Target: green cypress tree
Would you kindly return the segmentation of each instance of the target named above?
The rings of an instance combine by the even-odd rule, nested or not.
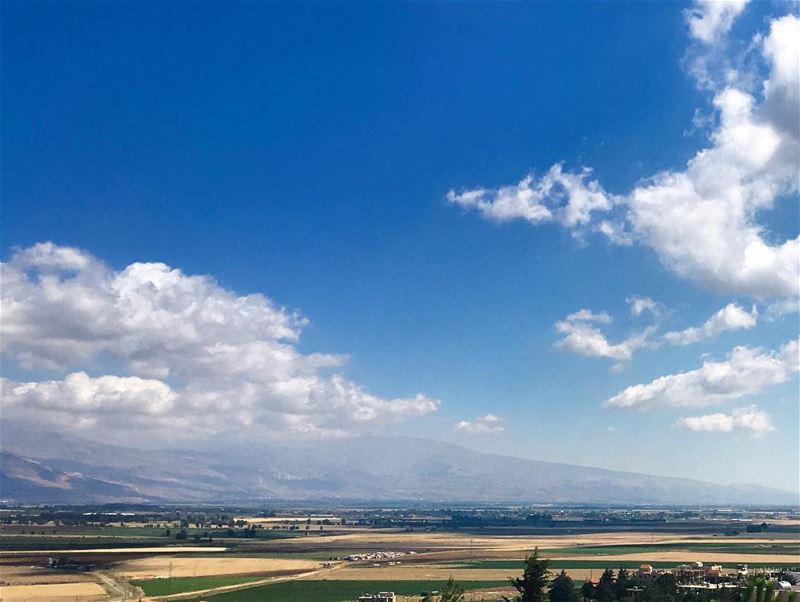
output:
[[[544,558],[539,558],[537,547],[533,553],[528,556],[525,561],[525,568],[522,576],[511,580],[511,584],[521,594],[515,598],[519,602],[546,602],[547,596],[545,589],[551,574],[549,570],[549,560]]]
[[[452,576],[450,576],[447,582],[442,588],[440,592],[440,602],[464,602],[464,588],[455,582]]]
[[[576,589],[574,581],[562,570],[550,585],[549,594],[550,602],[579,602],[580,597]]]

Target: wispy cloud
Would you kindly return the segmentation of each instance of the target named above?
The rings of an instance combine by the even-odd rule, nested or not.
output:
[[[667,332],[663,337],[666,342],[675,345],[687,345],[713,338],[724,331],[751,328],[756,325],[758,316],[755,306],[748,312],[739,305],[731,303],[718,311],[699,327],[691,327],[684,330]]]
[[[626,298],[626,301],[629,305],[632,316],[639,317],[646,312],[648,312],[657,318],[663,311],[663,306],[659,303],[648,297],[634,297]]]
[[[492,414],[486,414],[486,415],[471,421],[463,420],[458,422],[455,426],[456,431],[474,434],[493,434],[500,433],[505,431],[504,420]]]
[[[692,37],[707,44],[713,43],[730,30],[736,17],[742,12],[747,4],[747,0],[697,0],[692,7],[683,12]]]

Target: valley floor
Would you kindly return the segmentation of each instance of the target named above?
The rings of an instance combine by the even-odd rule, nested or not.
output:
[[[509,578],[521,574],[524,557],[535,548],[550,560],[553,571],[566,570],[576,581],[598,576],[606,568],[618,569],[623,566],[636,570],[642,563],[668,569],[692,560],[731,568],[743,563],[753,567],[795,567],[800,565],[800,541],[796,530],[730,536],[709,534],[708,530],[644,531],[601,529],[594,532],[564,530],[547,535],[519,533],[519,529],[502,530],[416,531],[362,527],[331,527],[321,533],[243,539],[226,537],[223,529],[210,540],[185,546],[143,525],[131,524],[125,527],[63,529],[53,526],[34,532],[0,526],[0,598],[4,602],[94,602],[135,599],[180,600],[292,602],[296,601],[339,602],[356,599],[362,593],[391,589],[410,601],[418,599],[423,592],[438,589],[451,576],[464,585],[472,597],[492,599],[509,590]],[[73,564],[68,568],[47,568],[53,557]]]

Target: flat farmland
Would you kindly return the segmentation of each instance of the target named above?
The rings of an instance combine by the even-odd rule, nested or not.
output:
[[[128,579],[146,579],[171,577],[193,577],[219,575],[243,575],[254,574],[268,576],[290,575],[314,570],[320,567],[319,562],[310,560],[274,558],[258,558],[230,556],[209,557],[197,556],[159,556],[128,560],[113,566],[114,572]]]
[[[259,580],[260,576],[236,576],[214,575],[213,576],[191,577],[183,577],[168,579],[159,578],[155,579],[133,580],[133,585],[141,588],[147,596],[165,596],[188,592],[197,592],[207,590],[217,589],[249,583]]]
[[[109,594],[102,586],[95,582],[74,582],[54,584],[45,584],[10,586],[0,586],[0,596],[4,602],[74,602],[78,599],[82,602],[98,602],[109,599]]]
[[[361,581],[299,580],[262,586],[209,596],[208,594],[194,600],[207,600],[211,602],[279,602],[338,602],[354,600],[363,593],[383,591],[392,591],[410,601],[419,599],[422,593],[437,590],[443,585],[443,581],[412,580],[398,581],[366,580]],[[480,591],[474,599],[479,599],[492,593],[509,592],[507,581],[476,581],[461,583],[468,591]]]
[[[108,592],[92,574],[51,570],[26,566],[14,566],[2,565],[0,569],[0,579],[4,582],[0,586],[0,598],[4,601],[23,601],[40,602],[68,600],[72,602],[77,599],[86,601],[95,600],[105,600],[108,596]]]
[[[686,533],[654,533],[643,531],[605,532],[588,534],[528,535],[494,533],[485,535],[479,531],[437,532],[410,532],[398,529],[362,529],[348,533],[325,535],[312,535],[285,540],[262,542],[265,550],[273,549],[286,552],[317,549],[321,547],[343,549],[384,549],[400,546],[409,549],[443,550],[456,548],[494,550],[530,550],[536,547],[544,549],[561,549],[569,547],[674,544],[685,542],[700,543],[720,543],[720,538],[697,539],[696,534]],[[767,537],[751,538],[726,538],[725,544],[760,544],[791,543],[799,540],[797,534],[792,539]]]
[[[346,530],[313,531],[289,538],[218,538],[200,545],[184,545],[163,537],[164,545],[140,545],[152,541],[152,533],[128,527],[115,529],[102,538],[113,545],[39,548],[34,546],[0,552],[0,569],[7,588],[39,587],[35,589],[3,590],[2,599],[55,600],[52,586],[84,589],[70,598],[91,601],[119,599],[119,592],[138,588],[150,597],[165,601],[198,598],[223,602],[257,600],[289,602],[296,600],[349,601],[368,591],[393,590],[413,601],[422,592],[437,589],[451,576],[477,595],[493,599],[489,591],[507,591],[508,579],[522,574],[525,556],[535,548],[551,561],[552,571],[565,570],[577,581],[598,575],[604,568],[636,568],[644,562],[664,570],[689,561],[721,564],[727,569],[744,562],[752,567],[784,567],[800,565],[800,543],[796,534],[784,532],[714,536],[686,529],[654,532],[629,530],[592,532],[560,530],[549,535],[520,533],[519,529],[502,530],[418,531],[349,526]],[[66,573],[43,568],[54,554],[94,565],[88,572]],[[397,556],[327,563],[329,558],[393,551]],[[45,536],[16,533],[10,536],[30,541]],[[69,541],[76,534],[66,534],[48,541]],[[99,539],[94,535],[86,538],[93,542]]]

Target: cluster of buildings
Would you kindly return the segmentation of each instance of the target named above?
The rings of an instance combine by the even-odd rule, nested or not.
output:
[[[735,570],[725,570],[722,565],[716,564],[706,565],[700,561],[678,565],[674,570],[658,570],[649,564],[642,564],[636,572],[636,576],[644,579],[653,578],[665,573],[672,573],[680,584],[717,584],[745,579],[750,575],[759,575],[768,578],[773,578],[784,572],[780,569],[760,568],[748,571],[748,564],[737,564]]]
[[[380,592],[376,594],[364,594],[358,598],[358,602],[396,602],[396,596],[394,592]]]
[[[665,573],[670,573],[675,576],[679,589],[685,591],[710,590],[742,587],[743,582],[751,575],[761,576],[775,581],[775,590],[778,600],[786,600],[789,592],[793,590],[800,591],[800,585],[793,585],[788,581],[781,580],[781,577],[792,579],[792,583],[800,583],[800,572],[787,572],[781,569],[759,568],[749,570],[747,564],[737,564],[735,570],[725,570],[722,565],[716,564],[705,565],[701,562],[692,562],[679,565],[673,570],[655,570],[651,564],[642,564],[636,572],[636,576],[642,579],[654,578]],[[635,599],[643,589],[637,587],[629,589],[629,594]]]
[[[380,551],[368,553],[352,554],[341,558],[348,561],[361,561],[390,560],[406,556],[407,555],[413,555],[417,553],[413,551],[408,552],[396,551]]]

